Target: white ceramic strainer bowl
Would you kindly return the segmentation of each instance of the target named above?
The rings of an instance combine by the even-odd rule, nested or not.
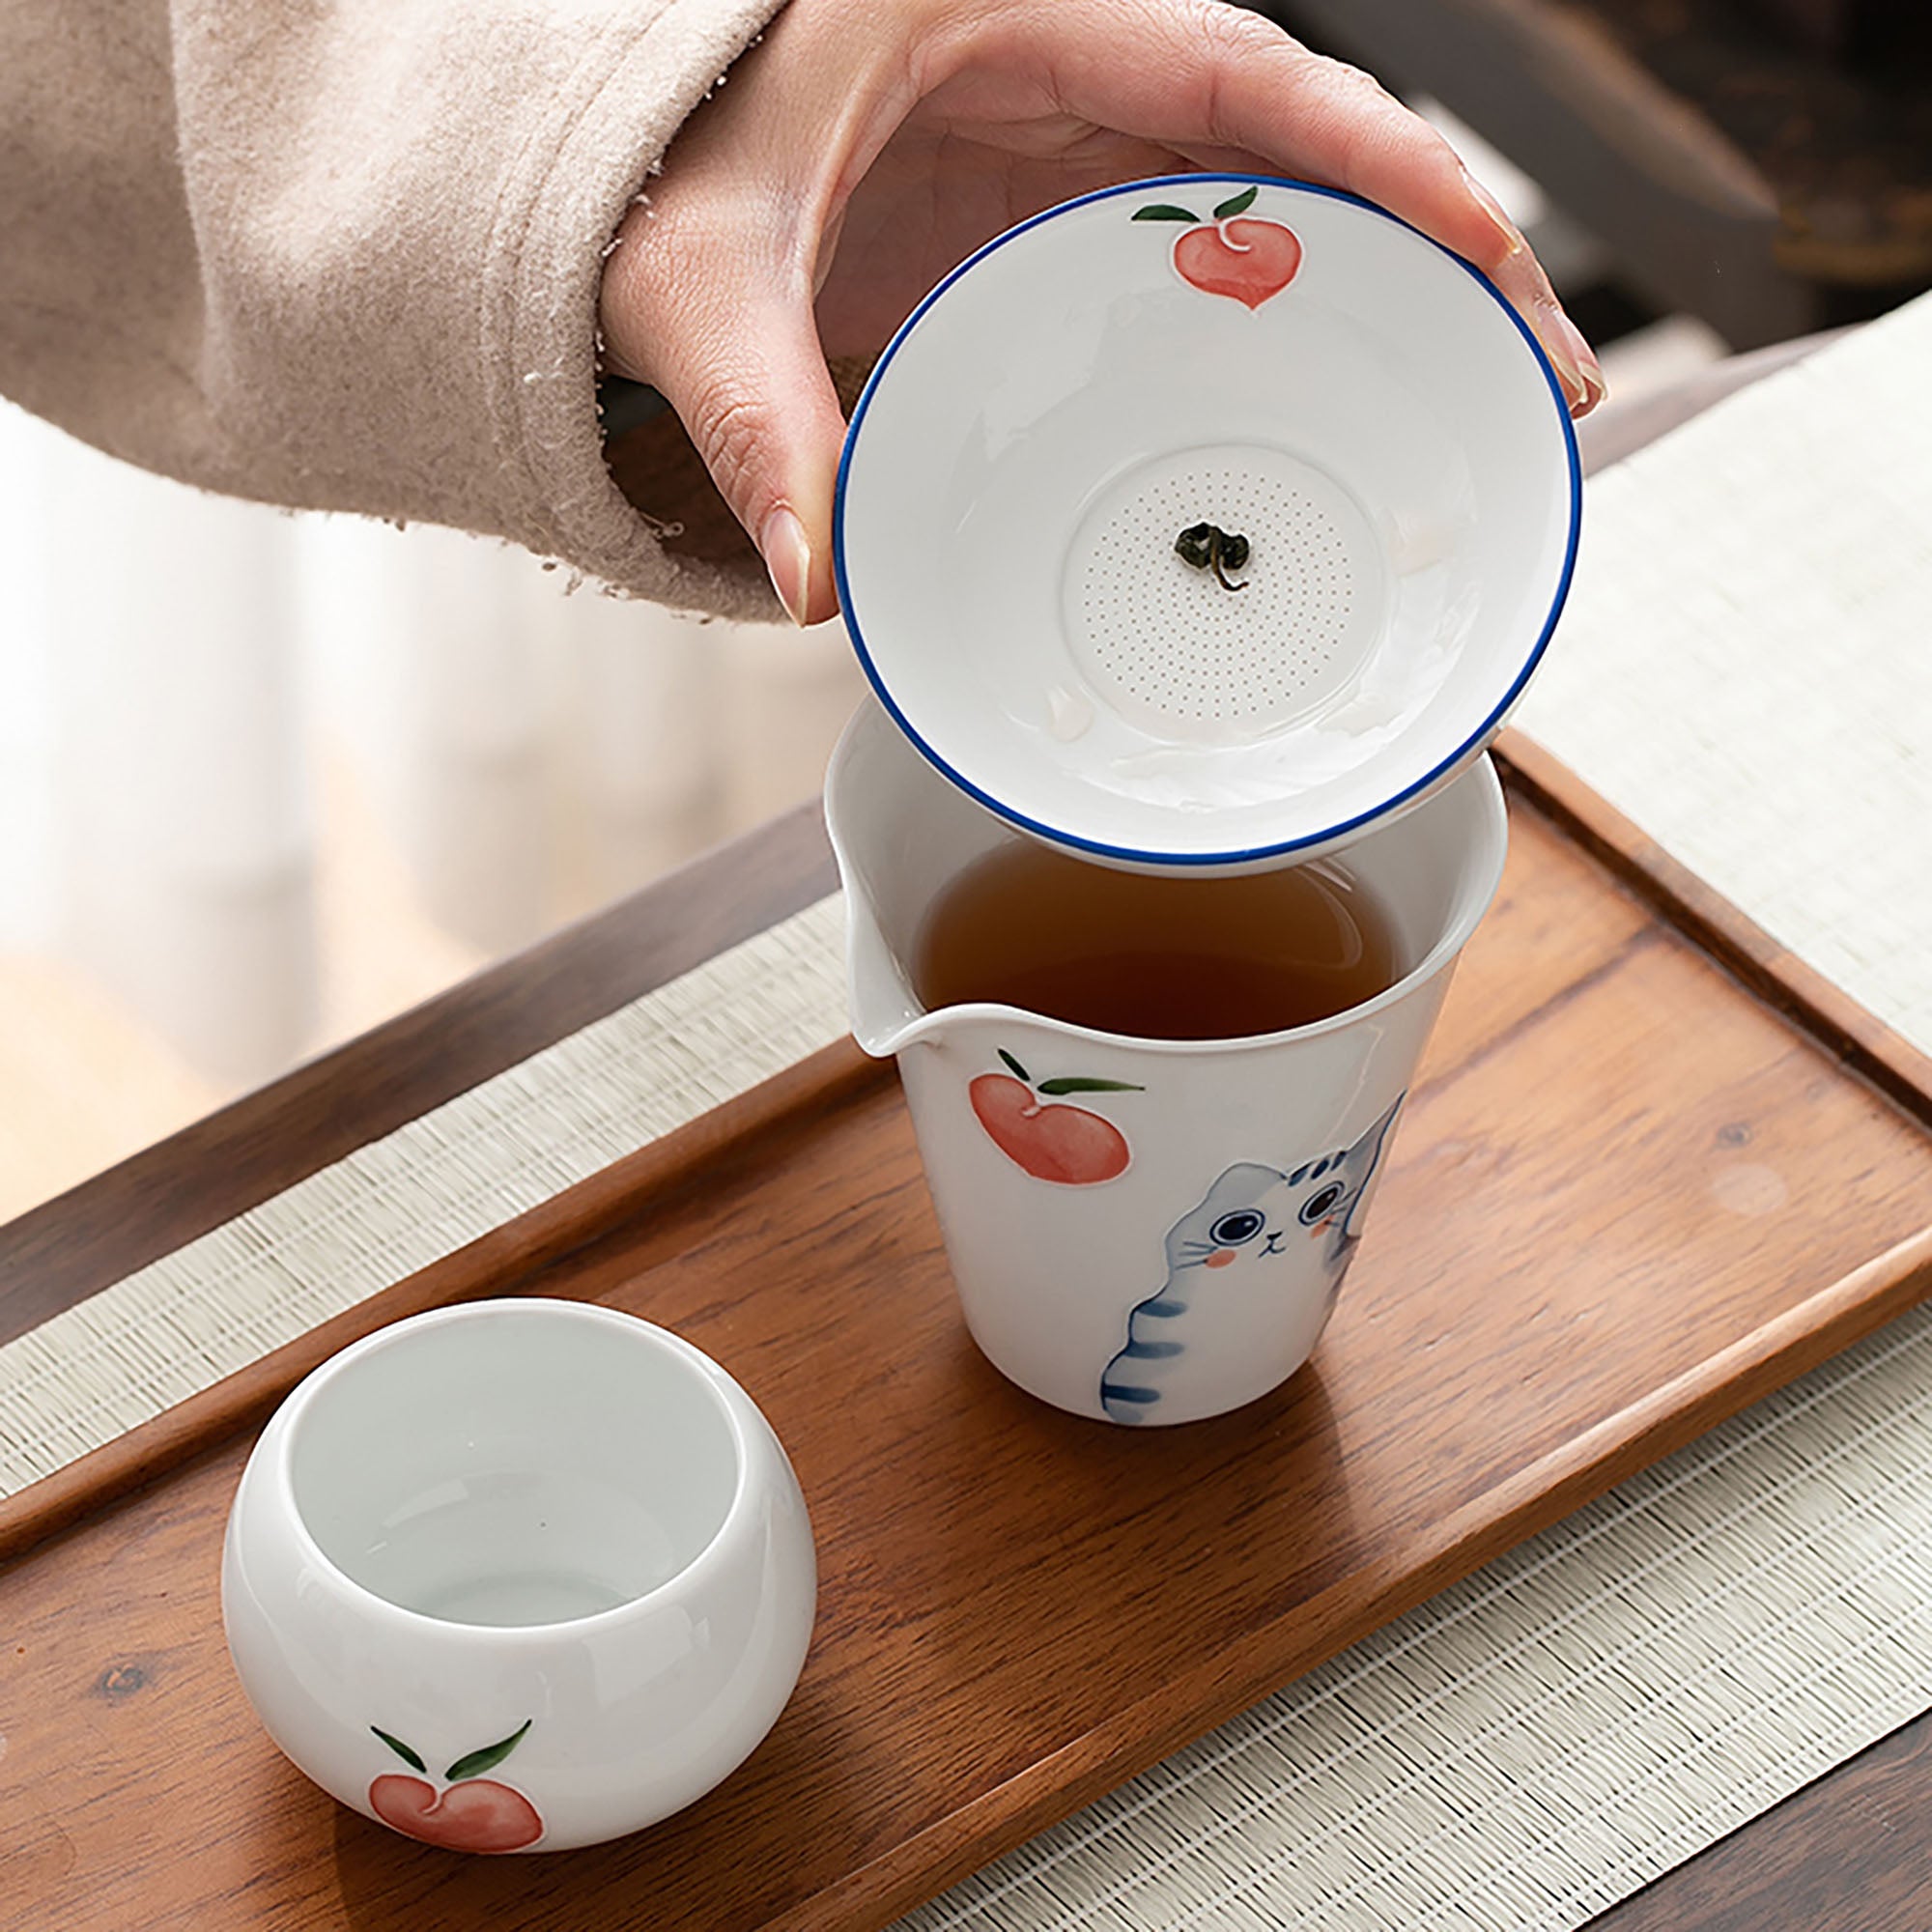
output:
[[[1559,386],[1529,332],[1484,276],[1389,214],[1336,190],[1249,177],[1192,176],[1128,185],[1053,210],[992,242],[936,289],[889,347],[854,414],[838,483],[837,558],[845,620],[868,677],[900,726],[937,769],[1015,825],[1112,865],[1233,871],[1321,853],[1428,794],[1476,756],[1520,696],[1560,611],[1574,562],[1580,498],[1575,440]],[[1187,560],[1176,541],[1204,525],[1247,544],[1238,568]]]

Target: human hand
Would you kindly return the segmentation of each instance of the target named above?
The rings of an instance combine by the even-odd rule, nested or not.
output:
[[[1263,17],[1216,0],[793,0],[674,139],[662,177],[628,213],[603,275],[601,320],[610,369],[655,386],[675,408],[714,481],[763,554],[781,603],[800,624],[835,614],[831,532],[835,475],[845,425],[825,357],[875,355],[932,285],[995,234],[1059,202],[1124,180],[1197,170],[1287,174],[1347,188],[1380,204],[1487,271],[1548,353],[1576,415],[1605,393],[1596,361],[1520,234],[1437,133],[1359,71],[1310,52]]]

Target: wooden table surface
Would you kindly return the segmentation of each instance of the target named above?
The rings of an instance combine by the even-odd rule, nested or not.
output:
[[[816,806],[802,808],[392,1021],[0,1228],[0,1341],[11,1338],[825,895],[837,882]],[[1932,1713],[1925,1714],[1595,1920],[1601,1932],[1762,1932],[1788,1927],[1816,1932],[1922,1932],[1932,1921]],[[1782,346],[1727,363],[1637,411],[1609,410],[1585,427],[1585,467],[1598,469],[1815,344]]]

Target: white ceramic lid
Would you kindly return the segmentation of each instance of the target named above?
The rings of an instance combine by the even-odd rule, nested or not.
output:
[[[1481,273],[1383,211],[1335,190],[1259,177],[1200,175],[1131,184],[1054,209],[989,243],[929,295],[885,352],[854,413],[841,465],[835,526],[840,601],[856,650],[885,707],[933,766],[1006,819],[1054,843],[1119,867],[1239,870],[1328,850],[1443,783],[1487,745],[1522,691],[1558,616],[1574,562],[1581,499],[1576,443],[1560,386],[1523,323]]]

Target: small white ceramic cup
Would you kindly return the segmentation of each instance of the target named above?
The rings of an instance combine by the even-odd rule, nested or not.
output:
[[[827,780],[827,817],[846,892],[853,1032],[867,1052],[896,1055],[924,1168],[968,1327],[986,1357],[1020,1387],[1066,1410],[1130,1425],[1189,1422],[1241,1406],[1285,1381],[1311,1354],[1333,1308],[1402,1105],[1461,952],[1494,895],[1504,865],[1508,819],[1495,771],[1484,756],[1402,815],[1364,834],[1339,859],[1389,917],[1401,976],[1374,999],[1316,1024],[1250,1039],[1163,1042],[1108,1035],[992,1003],[924,1009],[909,970],[928,910],[958,872],[1018,836],[938,775],[869,701],[839,742]]]
[[[567,1849],[632,1833],[687,1805],[730,1774],[777,1721],[803,1666],[815,1608],[815,1554],[806,1508],[785,1453],[754,1404],[722,1369],[679,1337],[615,1310],[567,1300],[529,1298],[469,1303],[416,1316],[365,1337],[310,1374],[276,1411],[249,1459],[229,1519],[221,1591],[228,1641],[242,1684],[272,1739],[300,1770],[343,1804],[425,1842],[472,1853]]]

